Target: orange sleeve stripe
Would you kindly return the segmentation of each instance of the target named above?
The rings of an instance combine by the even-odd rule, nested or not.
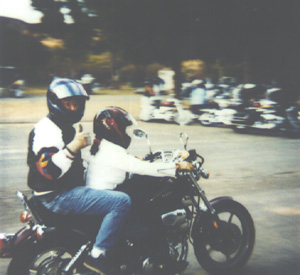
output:
[[[47,164],[48,166],[49,160],[54,153],[43,153],[40,158],[36,164],[36,166],[41,175],[42,175],[46,178],[50,180],[54,179],[53,178],[52,175],[48,173]]]

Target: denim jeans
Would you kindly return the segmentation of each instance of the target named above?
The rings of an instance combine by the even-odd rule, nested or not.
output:
[[[67,191],[62,192],[49,202],[43,201],[41,202],[46,208],[55,213],[65,215],[71,214],[96,215],[100,215],[104,217],[95,242],[94,246],[103,250],[107,250],[115,244],[119,236],[126,218],[129,212],[131,203],[130,197],[126,194],[122,192],[106,190],[97,190],[84,186],[80,186]]]

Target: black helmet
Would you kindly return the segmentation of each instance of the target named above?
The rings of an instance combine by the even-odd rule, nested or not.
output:
[[[131,140],[130,136],[126,132],[126,128],[134,124],[137,124],[136,121],[131,114],[121,108],[112,106],[113,107],[108,107],[98,112],[94,118],[93,129],[97,139],[101,140],[103,138],[126,149],[127,149],[130,144]]]
[[[61,121],[71,124],[73,124],[81,120],[84,114],[85,108],[85,103],[89,98],[89,97],[82,85],[76,81],[71,79],[63,78],[55,78],[50,84],[48,88],[47,95],[47,103],[50,114]],[[64,99],[72,98],[74,97],[82,99],[81,105],[77,111],[70,111],[65,108],[62,104],[61,100]]]

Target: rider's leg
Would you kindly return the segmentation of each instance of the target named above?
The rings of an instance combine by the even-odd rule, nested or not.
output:
[[[129,212],[131,203],[129,196],[121,192],[106,190],[96,190],[83,186],[81,186],[61,193],[48,203],[43,202],[44,206],[55,213],[66,215],[70,214],[93,215],[103,216],[104,217],[94,245],[96,247],[103,250],[110,249],[115,244],[122,229],[122,227]]]

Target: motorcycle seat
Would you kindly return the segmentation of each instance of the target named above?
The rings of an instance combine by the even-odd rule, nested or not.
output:
[[[96,236],[97,233],[103,218],[104,217],[93,215],[64,215],[55,213],[45,208],[39,199],[33,196],[27,202],[30,209],[34,217],[39,223],[44,225],[48,227],[65,228],[70,228],[84,232],[87,234],[92,234]]]

